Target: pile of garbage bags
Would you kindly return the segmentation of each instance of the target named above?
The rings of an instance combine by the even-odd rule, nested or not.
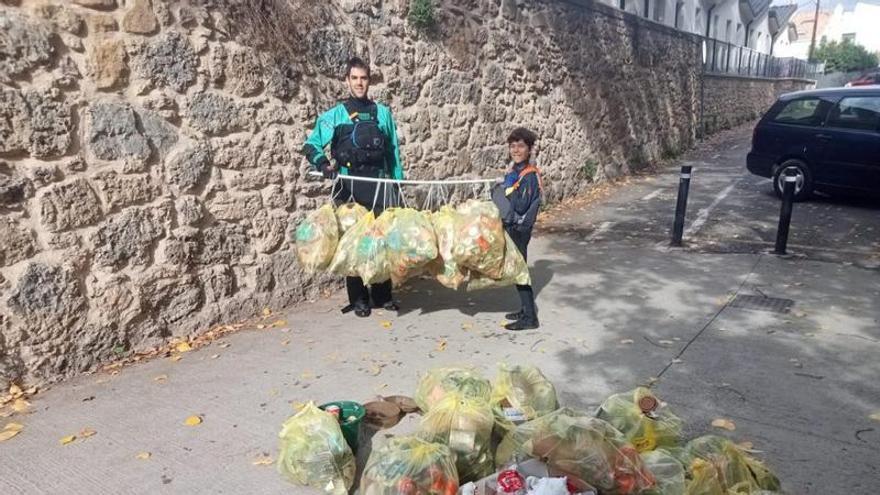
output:
[[[682,421],[650,389],[642,388],[608,397],[593,414],[559,406],[555,386],[535,367],[500,365],[494,384],[471,367],[446,367],[430,370],[420,379],[414,400],[424,414],[414,436],[391,437],[382,445],[373,448],[360,481],[361,495],[409,494],[414,495],[575,495],[769,495],[780,491],[780,482],[767,466],[727,438],[709,435],[686,441],[682,436]],[[334,417],[310,405],[284,424],[279,470],[295,482],[336,494],[352,488],[355,463]]]
[[[310,272],[327,271],[342,276],[359,276],[368,284],[391,280],[396,286],[413,277],[428,274],[446,287],[457,289],[466,283],[469,290],[518,284],[530,284],[527,264],[514,244],[505,233],[497,207],[490,201],[470,200],[456,207],[445,206],[433,213],[407,208],[389,208],[377,217],[364,207],[354,203],[341,205],[336,208],[326,205],[314,211],[296,228],[295,239],[297,257],[304,269]]]

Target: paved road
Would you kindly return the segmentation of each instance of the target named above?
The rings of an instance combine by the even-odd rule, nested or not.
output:
[[[294,402],[348,398],[365,401],[378,394],[413,393],[420,371],[444,364],[471,363],[493,376],[498,361],[537,363],[557,385],[563,405],[591,410],[609,394],[655,380],[658,393],[686,421],[688,437],[714,432],[754,444],[792,494],[873,494],[880,485],[880,424],[868,418],[880,409],[880,289],[877,252],[880,207],[875,203],[825,199],[796,206],[791,257],[769,256],[779,206],[765,181],[744,175],[743,162],[749,131],[742,129],[721,135],[684,159],[696,165],[685,249],[666,248],[677,179],[674,166],[653,177],[636,178],[603,199],[559,213],[545,225],[529,251],[543,326],[539,331],[510,334],[499,329],[500,316],[517,304],[512,289],[456,293],[422,281],[399,293],[405,310],[398,315],[380,314],[362,320],[340,315],[341,294],[264,318],[260,324],[187,354],[179,361],[159,359],[111,373],[84,376],[48,390],[34,399],[35,413],[16,419],[26,426],[21,434],[0,445],[0,493],[314,493],[284,483],[272,468],[252,464],[263,453],[276,454],[276,435]],[[792,300],[788,314],[740,308],[730,302],[739,294]],[[91,427],[98,434],[62,447],[58,439]],[[713,418],[731,418],[738,428],[729,434],[711,428]],[[413,431],[419,420],[409,417],[390,433]],[[195,428],[182,425],[185,417],[200,413],[205,421]],[[151,452],[149,460],[136,459],[139,452]]]

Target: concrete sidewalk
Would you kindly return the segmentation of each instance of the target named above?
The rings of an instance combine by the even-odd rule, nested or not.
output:
[[[366,320],[339,314],[342,294],[265,319],[268,324],[283,319],[287,324],[238,332],[175,361],[165,358],[124,369],[119,373],[79,377],[42,393],[33,401],[36,413],[15,419],[26,426],[20,435],[0,445],[0,493],[312,493],[284,482],[272,467],[252,464],[263,452],[275,456],[280,425],[293,411],[291,403],[345,398],[366,401],[377,395],[413,394],[419,373],[436,366],[462,363],[476,365],[493,378],[498,361],[537,364],[556,385],[563,405],[591,410],[607,396],[655,380],[658,393],[686,421],[688,437],[713,433],[752,443],[782,480],[785,492],[795,494],[870,494],[879,485],[880,424],[868,418],[880,408],[880,304],[880,280],[876,268],[806,257],[779,258],[760,252],[700,252],[696,230],[692,248],[674,251],[665,247],[677,175],[672,170],[655,177],[636,180],[599,203],[571,213],[536,238],[529,250],[543,328],[514,335],[499,328],[503,313],[515,309],[517,299],[513,288],[469,293],[449,291],[430,281],[416,283],[399,294],[404,310],[398,315],[376,313]],[[737,293],[794,300],[790,314],[732,308],[730,302]],[[98,432],[91,437],[61,446],[59,439],[87,427]],[[728,434],[709,425],[715,417],[734,420],[737,430]],[[201,414],[205,422],[192,428],[182,424],[189,415]],[[390,432],[411,431],[417,418],[409,418]],[[713,201],[696,191],[693,211]],[[139,452],[151,452],[149,460],[136,459]]]

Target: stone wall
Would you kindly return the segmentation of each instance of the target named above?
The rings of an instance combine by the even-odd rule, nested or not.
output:
[[[780,95],[805,89],[814,85],[814,81],[795,79],[766,79],[727,75],[704,75],[705,90],[704,118],[707,135],[726,129],[757,119],[767,111]]]
[[[437,28],[422,32],[406,23],[408,0],[265,0],[260,2],[132,0],[0,0],[0,238],[0,381],[46,382],[94,368],[101,362],[253,314],[266,306],[281,308],[313,296],[334,279],[305,275],[291,256],[290,231],[302,217],[326,199],[326,185],[304,179],[304,163],[298,151],[317,113],[345,94],[338,77],[345,62],[354,53],[369,58],[375,71],[374,97],[391,105],[398,122],[409,177],[497,176],[505,159],[504,137],[515,124],[533,127],[541,136],[539,150],[548,194],[553,201],[577,193],[592,183],[625,174],[690,147],[696,138],[699,47],[693,37],[588,1],[447,0],[439,3]]]

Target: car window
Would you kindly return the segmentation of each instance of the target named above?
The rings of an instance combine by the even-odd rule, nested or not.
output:
[[[837,104],[831,112],[828,119],[827,126],[833,127],[873,131],[880,131],[880,96],[865,96],[861,97],[845,97]]]
[[[779,123],[800,125],[817,126],[821,124],[824,114],[827,110],[828,104],[818,98],[806,98],[790,101],[782,107],[773,119],[774,122]]]

